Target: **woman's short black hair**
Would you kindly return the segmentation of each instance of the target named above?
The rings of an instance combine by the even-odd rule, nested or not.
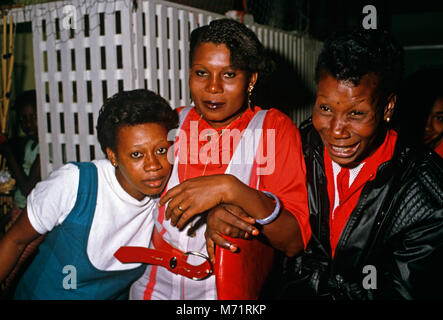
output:
[[[190,37],[190,47],[189,58],[190,64],[192,67],[194,53],[195,49],[201,44],[210,42],[216,44],[224,44],[230,50],[230,55],[231,65],[235,68],[243,70],[251,74],[255,72],[262,73],[267,68],[264,48],[254,32],[243,24],[233,19],[226,18],[211,21],[209,25],[202,26],[193,30]]]
[[[100,110],[97,123],[97,136],[102,150],[106,156],[106,148],[110,148],[112,151],[116,151],[117,135],[119,128],[123,126],[130,126],[147,123],[157,123],[163,125],[168,131],[178,127],[178,116],[176,111],[172,109],[167,101],[157,94],[151,91],[144,89],[137,89],[130,91],[122,91],[107,99],[104,103]]]
[[[402,80],[404,64],[403,59],[403,50],[400,44],[387,32],[379,29],[373,30],[362,30],[358,29],[350,32],[336,33],[326,40],[323,48],[319,56],[316,68],[316,80],[318,84],[321,73],[325,71],[337,79],[351,82],[355,85],[358,85],[361,78],[367,74],[372,73],[378,76],[380,81],[378,89],[381,97],[387,98],[390,94],[398,92]]]

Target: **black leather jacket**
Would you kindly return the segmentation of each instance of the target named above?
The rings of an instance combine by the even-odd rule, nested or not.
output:
[[[379,167],[375,179],[365,185],[357,205],[346,224],[337,245],[334,259],[332,259],[329,236],[329,203],[323,155],[324,148],[320,137],[309,119],[300,126],[307,172],[307,185],[312,237],[304,253],[295,259],[288,259],[285,264],[286,286],[282,298],[373,299],[441,299],[443,295],[443,160],[430,150],[419,152],[401,146],[402,142],[398,138],[393,158]]]

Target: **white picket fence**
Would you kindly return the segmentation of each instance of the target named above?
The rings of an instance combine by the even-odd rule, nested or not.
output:
[[[160,0],[150,0],[138,1],[138,9],[132,8],[132,1],[126,0],[108,1],[72,0],[45,3],[12,10],[18,22],[32,21],[33,46],[38,109],[39,138],[42,177],[46,178],[51,171],[70,161],[87,161],[104,157],[96,138],[95,127],[99,109],[105,98],[121,90],[129,90],[137,88],[147,88],[157,92],[169,101],[174,108],[189,104],[188,72],[188,43],[190,30],[224,16]],[[247,25],[255,32],[266,48],[272,49],[288,60],[300,73],[307,84],[313,88],[315,63],[321,46],[320,42],[261,25]],[[296,125],[309,116],[311,111],[309,106],[303,106],[291,115]]]

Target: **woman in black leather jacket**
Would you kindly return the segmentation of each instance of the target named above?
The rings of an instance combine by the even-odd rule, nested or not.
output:
[[[318,93],[311,117],[300,126],[307,169],[307,183],[312,233],[311,241],[303,254],[293,261],[287,259],[287,284],[283,298],[382,299],[422,299],[443,297],[443,168],[441,159],[430,150],[412,148],[388,126],[395,106],[397,88],[401,78],[402,62],[402,51],[392,38],[384,32],[366,30],[335,36],[326,42],[317,64]],[[349,176],[343,187],[340,182],[341,172],[348,171]]]
[[[283,269],[283,283],[275,287],[280,291],[278,295],[281,299],[411,299],[443,298],[443,160],[430,150],[419,150],[411,148],[395,131],[389,129],[389,123],[396,104],[397,92],[402,75],[403,63],[402,49],[387,33],[377,30],[365,30],[333,36],[326,41],[316,67],[318,90],[312,116],[300,126],[307,174],[307,185],[312,235],[305,252],[294,258],[286,258]],[[231,223],[231,230],[239,229],[248,232],[243,223]],[[208,216],[208,228],[216,227],[213,218]],[[234,231],[227,235],[235,236]]]

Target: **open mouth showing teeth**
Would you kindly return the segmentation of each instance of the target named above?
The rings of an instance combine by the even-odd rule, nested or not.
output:
[[[334,155],[338,157],[348,157],[353,155],[356,151],[359,145],[359,143],[349,146],[335,146],[330,144],[329,147],[333,154]]]
[[[343,152],[348,151],[352,148],[348,147],[344,147],[332,146],[331,144],[331,147],[334,151],[339,152]]]

